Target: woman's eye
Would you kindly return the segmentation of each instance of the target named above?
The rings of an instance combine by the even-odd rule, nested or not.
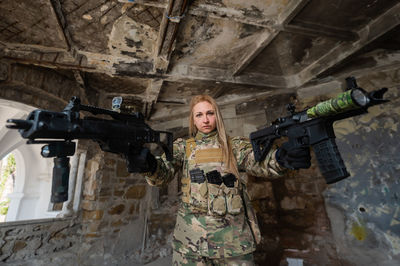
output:
[[[201,117],[201,114],[196,114],[196,117]]]

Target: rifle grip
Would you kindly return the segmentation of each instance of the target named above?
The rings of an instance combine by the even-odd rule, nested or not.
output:
[[[59,203],[64,202],[68,200],[69,173],[70,169],[69,162],[69,158],[67,157],[56,157],[55,159],[54,157],[54,162],[52,182],[52,186],[51,201],[53,203]]]
[[[314,151],[316,155],[320,170],[322,174],[325,178],[327,184],[332,184],[337,182],[349,176],[350,176],[342,159],[338,149],[334,138],[329,138],[312,145]]]

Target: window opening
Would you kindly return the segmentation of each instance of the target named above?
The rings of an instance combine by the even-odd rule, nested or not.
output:
[[[16,164],[14,155],[11,153],[1,160],[0,165],[0,222],[4,222],[7,214],[10,202],[8,195],[13,192],[15,181]]]
[[[78,150],[70,159],[71,166],[69,189],[69,200],[63,203],[54,204],[50,203],[53,165],[53,158],[44,158],[40,155],[41,149],[41,145],[26,145],[26,140],[22,139],[18,132],[10,130],[5,127],[5,121],[10,118],[17,119],[25,119],[30,112],[35,108],[19,103],[0,99],[0,223],[12,221],[40,219],[73,216],[78,210],[81,198],[84,169],[86,158],[86,151]]]

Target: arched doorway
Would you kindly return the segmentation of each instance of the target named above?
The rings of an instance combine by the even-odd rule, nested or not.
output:
[[[52,159],[45,159],[40,156],[41,145],[26,145],[26,140],[22,139],[17,130],[10,130],[5,127],[6,120],[10,118],[17,119],[24,119],[28,113],[35,108],[19,103],[0,99],[0,161],[11,152],[15,158],[16,170],[14,177],[14,184],[13,191],[8,196],[10,201],[5,221],[10,221],[38,219],[55,217],[59,212],[52,211],[52,204],[50,203],[51,185]]]

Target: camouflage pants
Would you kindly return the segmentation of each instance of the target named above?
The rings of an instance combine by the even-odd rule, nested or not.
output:
[[[241,256],[219,259],[214,259],[205,257],[193,256],[194,255],[188,256],[175,251],[173,251],[173,266],[179,266],[183,265],[188,266],[255,266],[252,252]]]

